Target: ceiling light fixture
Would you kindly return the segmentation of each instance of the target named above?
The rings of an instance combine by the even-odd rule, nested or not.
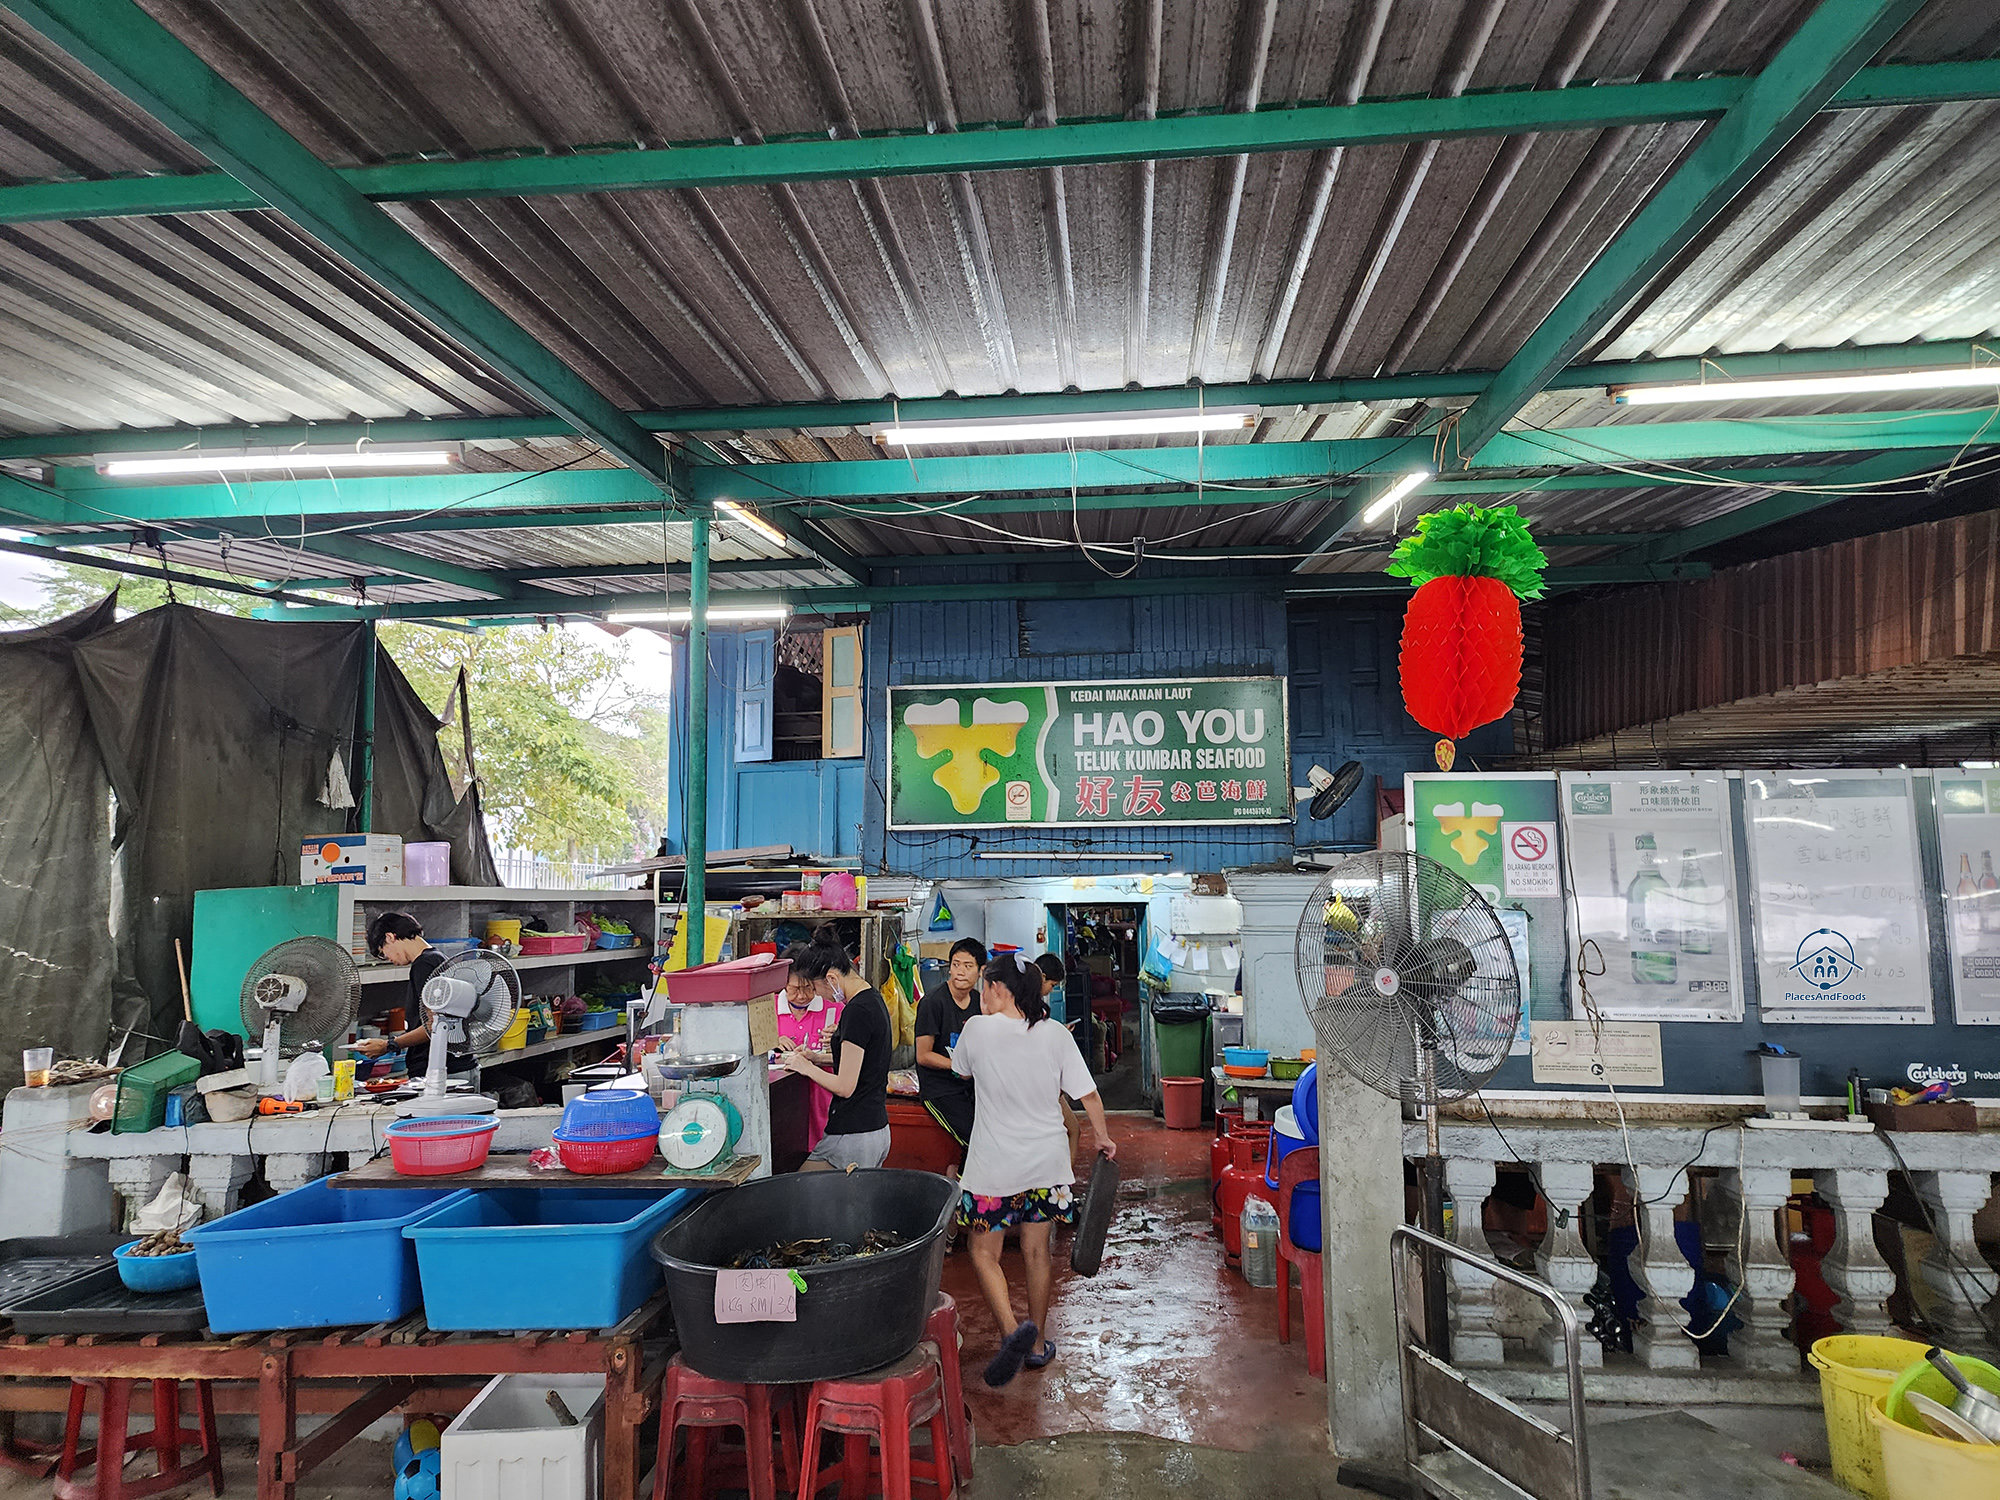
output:
[[[2000,362],[1971,369],[1964,368],[1868,373],[1838,376],[1733,380],[1704,384],[1608,387],[1608,394],[1617,405],[1655,405],[1911,391],[1984,388],[2000,385]]]
[[[1169,855],[1158,852],[1138,852],[1128,853],[1104,852],[1017,851],[979,851],[975,857],[982,860],[1087,861],[1110,862],[1165,862]]]
[[[727,519],[751,530],[769,542],[783,549],[787,546],[788,539],[779,529],[736,502],[725,500],[716,500],[715,507]]]
[[[120,459],[101,454],[94,460],[98,473],[108,477],[132,478],[188,474],[279,473],[291,471],[364,470],[441,467],[454,463],[460,455],[457,448],[394,449],[367,448],[322,452],[292,450],[217,454],[179,454]]]
[[[706,612],[707,623],[739,623],[769,621],[783,622],[791,613],[789,605],[778,605],[751,607],[715,607]],[[691,611],[687,608],[658,611],[614,612],[607,617],[610,624],[687,624],[691,622]]]
[[[875,427],[874,438],[880,445],[902,447],[1047,441],[1243,431],[1253,426],[1262,408],[1235,407],[1176,412],[1091,414],[1068,418],[997,419],[966,423],[897,424]]]
[[[1363,514],[1363,524],[1372,524],[1401,500],[1433,477],[1429,469],[1420,469],[1405,474],[1398,479],[1376,500],[1367,507]]]

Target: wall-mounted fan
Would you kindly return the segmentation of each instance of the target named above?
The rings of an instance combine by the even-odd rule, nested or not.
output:
[[[1295,801],[1309,801],[1307,815],[1315,821],[1330,818],[1352,797],[1364,778],[1364,769],[1360,761],[1348,760],[1331,772],[1316,763],[1307,772],[1308,786],[1293,787]]]
[[[1296,959],[1302,998],[1316,1030],[1322,1057],[1379,1093],[1422,1106],[1426,1123],[1425,1230],[1443,1234],[1443,1176],[1437,1106],[1474,1095],[1504,1062],[1516,1034],[1522,1001],[1514,950],[1497,915],[1473,887],[1436,862],[1398,851],[1371,851],[1347,857],[1325,874],[1308,903],[1298,928]],[[1443,1341],[1442,1266],[1434,1261],[1427,1269],[1427,1326],[1435,1345]]]
[[[345,1039],[356,1025],[359,1009],[359,974],[349,951],[325,937],[301,936],[273,946],[252,963],[239,990],[240,1015],[245,1035],[262,1037],[259,1083],[260,1093],[275,1094],[281,1089],[283,1055],[296,1055],[313,1043],[325,1048]]]

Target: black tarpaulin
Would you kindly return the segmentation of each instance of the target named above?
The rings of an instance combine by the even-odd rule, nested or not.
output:
[[[406,842],[447,841],[451,844],[450,873],[454,885],[495,886],[500,883],[485,830],[476,781],[459,797],[454,791],[437,735],[442,721],[426,706],[385,649],[378,648],[375,737],[373,823],[375,830],[400,834]]]
[[[53,1045],[61,1056],[99,1056],[114,1017],[115,955],[110,925],[110,788],[93,739],[73,657],[76,644],[112,623],[113,599],[39,629],[0,634],[0,997],[0,1088],[21,1083],[21,1051],[28,1046]],[[128,984],[124,991],[125,1008],[136,1014],[140,997]]]

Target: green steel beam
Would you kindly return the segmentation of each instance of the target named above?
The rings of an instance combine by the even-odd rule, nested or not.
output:
[[[546,580],[596,581],[655,577],[681,579],[690,576],[691,564],[630,563],[623,564],[570,566],[559,565],[497,570],[493,576],[519,583]],[[707,570],[713,576],[823,571],[823,565],[810,558],[710,561]],[[870,558],[864,566],[872,567],[880,565]]]
[[[340,174],[351,189],[374,201],[405,201],[716,187],[1008,170],[1322,149],[1459,137],[1573,130],[1714,118],[1742,101],[1752,79],[1715,77],[1362,102],[1136,120],[1076,121],[1040,128],[1005,125],[834,140],[818,136],[745,145],[689,144],[663,149],[501,157],[459,162],[421,161],[346,170]],[[267,206],[257,192],[220,173],[33,184],[0,190],[0,222],[250,210]],[[2000,96],[2000,67],[1990,61],[1881,67],[1864,71],[1825,103],[1836,109],[1941,103]]]
[[[1923,8],[1924,0],[1823,0],[1776,52],[1766,67],[1566,293],[1456,424],[1455,450],[1467,460],[1478,455],[1505,427],[1697,234],[1753,181],[1774,156]]]
[[[1495,372],[1466,371],[1342,379],[987,396],[687,408],[635,413],[632,419],[649,432],[695,433],[861,427],[894,421],[966,420],[1189,408],[1200,401],[1212,406],[1315,407],[1368,401],[1473,398],[1489,387]],[[188,448],[288,447],[308,443],[332,446],[363,442],[442,442],[575,436],[575,428],[558,416],[529,417],[445,417],[394,421],[63,432],[0,438],[0,458],[81,458],[95,454],[168,452]],[[1690,382],[1713,376],[1717,365],[1735,379],[1971,366],[1980,346],[1964,340],[1613,362],[1569,366],[1549,380],[1548,389],[1577,389],[1630,384]]]
[[[195,573],[171,567],[149,565],[67,549],[57,549],[0,539],[0,551],[28,557],[39,561],[69,564],[73,566],[150,579],[191,587],[199,587],[282,602],[292,606],[314,607],[318,602],[296,593],[259,588],[247,583]]]
[[[376,543],[352,534],[308,536],[303,539],[267,532],[261,525],[240,523],[223,528],[233,537],[297,550],[319,557],[338,558],[378,572],[396,572],[414,578],[479,591],[522,602],[542,591],[526,589],[501,575],[432,558]]]
[[[1913,478],[1952,464],[1958,449],[1942,448],[1881,454],[1843,468],[1825,484],[1844,486],[1838,490],[1801,493],[1781,491],[1753,501],[1721,516],[1621,552],[1615,560],[1635,562],[1672,562],[1750,533],[1794,519],[1833,504],[1891,490]]]
[[[262,204],[278,210],[372,282],[416,311],[497,373],[648,477],[665,486],[666,460],[660,444],[392,219],[280,127],[132,0],[3,0],[8,10],[237,180]]]

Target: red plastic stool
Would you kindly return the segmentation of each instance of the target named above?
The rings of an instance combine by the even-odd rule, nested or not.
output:
[[[207,1474],[215,1497],[223,1495],[223,1479],[210,1381],[195,1380],[197,1427],[181,1427],[178,1380],[157,1379],[149,1382],[116,1378],[77,1378],[72,1381],[64,1439],[53,1482],[55,1500],[136,1500],[182,1486]],[[128,1481],[123,1474],[130,1439],[127,1431],[134,1385],[151,1384],[154,1421],[153,1432],[137,1434],[139,1444],[152,1447],[157,1458],[155,1475]],[[81,1448],[80,1442],[87,1397],[93,1387],[100,1393],[99,1432],[96,1448]],[[192,1463],[182,1464],[182,1448],[198,1444],[201,1456]],[[95,1464],[92,1481],[80,1484],[73,1477],[77,1470]]]
[[[689,1428],[686,1471],[693,1500],[707,1500],[709,1480],[725,1478],[722,1473],[708,1474],[708,1428],[740,1427],[745,1439],[742,1452],[717,1455],[729,1462],[728,1485],[746,1489],[752,1500],[776,1500],[779,1482],[774,1480],[773,1421],[777,1423],[782,1486],[788,1493],[797,1480],[798,1464],[796,1412],[790,1388],[716,1380],[692,1370],[678,1354],[672,1358],[664,1378],[653,1500],[669,1500],[673,1482],[675,1433],[681,1427]]]
[[[926,1328],[926,1337],[940,1352],[948,1433],[956,1482],[962,1485],[970,1482],[973,1471],[973,1439],[972,1418],[963,1394],[956,1302],[950,1295],[940,1291],[933,1305]]]
[[[814,1500],[819,1480],[814,1472],[822,1433],[832,1431],[850,1435],[841,1481],[841,1500],[861,1500],[871,1492],[874,1469],[867,1437],[879,1439],[881,1490],[885,1500],[912,1500],[913,1478],[935,1487],[938,1500],[948,1500],[952,1493],[951,1452],[946,1420],[943,1367],[937,1345],[926,1340],[899,1362],[859,1376],[815,1383],[808,1399],[808,1420],[803,1443],[803,1460],[808,1477],[801,1479],[797,1500]],[[909,1432],[917,1425],[929,1426],[932,1456],[928,1462],[913,1458]]]

